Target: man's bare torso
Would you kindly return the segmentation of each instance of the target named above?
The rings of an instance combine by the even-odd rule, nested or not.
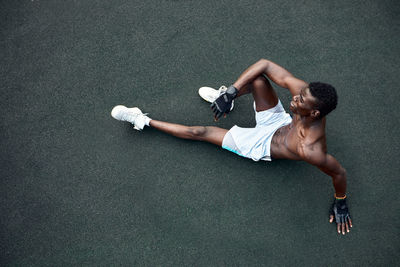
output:
[[[272,158],[288,159],[295,160],[304,160],[307,154],[317,152],[321,152],[321,150],[326,153],[325,123],[326,122],[325,118],[310,127],[306,127],[298,115],[295,114],[291,123],[278,129],[274,134],[271,143],[271,154]]]

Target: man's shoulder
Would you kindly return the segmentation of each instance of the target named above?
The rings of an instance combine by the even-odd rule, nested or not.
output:
[[[327,154],[325,141],[319,140],[320,141],[310,143],[308,144],[306,143],[302,145],[301,153],[300,155],[303,160],[310,163],[314,165],[320,165],[324,162],[325,162]]]
[[[302,142],[305,148],[312,150],[322,149],[323,151],[326,150],[326,138],[325,125],[325,121],[324,119],[321,123],[315,126],[311,127],[304,131],[304,137],[303,142]]]
[[[324,129],[319,128],[315,128],[315,129],[311,131],[307,131],[307,135],[306,133],[301,143],[301,152],[302,152],[300,156],[306,161],[314,164],[315,165],[321,161],[325,160],[326,154],[327,154],[326,137]]]

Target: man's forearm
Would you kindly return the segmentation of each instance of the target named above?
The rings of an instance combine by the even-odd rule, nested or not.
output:
[[[266,71],[268,67],[269,61],[265,60],[266,59],[261,59],[254,64],[252,65],[244,71],[233,85],[239,90],[239,94],[241,94],[241,89],[245,90],[245,86],[253,81],[258,77],[263,74],[266,74]]]
[[[340,174],[332,176],[332,180],[335,191],[336,197],[344,197],[346,194],[346,188],[347,184],[346,171],[342,170],[344,171]]]
[[[282,67],[269,60],[261,59],[252,65],[242,73],[235,83],[233,84],[239,91],[237,95],[238,96],[250,93],[250,89],[247,85],[251,84],[254,80],[261,76],[265,76],[279,86],[285,88],[289,89],[292,95],[298,95],[301,89],[306,87],[309,84],[299,79],[295,78],[292,74]]]

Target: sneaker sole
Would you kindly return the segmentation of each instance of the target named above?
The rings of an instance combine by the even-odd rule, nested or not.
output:
[[[200,88],[199,88],[198,92],[201,98],[210,103],[214,102],[219,96],[219,91],[210,87],[202,87]]]

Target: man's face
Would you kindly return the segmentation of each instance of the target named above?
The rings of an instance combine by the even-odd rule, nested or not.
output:
[[[309,116],[312,114],[316,115],[315,114],[316,109],[315,107],[317,103],[318,100],[314,97],[312,95],[308,87],[306,88],[301,90],[300,94],[293,97],[292,101],[290,103],[290,109],[294,114],[298,114],[301,116]]]

